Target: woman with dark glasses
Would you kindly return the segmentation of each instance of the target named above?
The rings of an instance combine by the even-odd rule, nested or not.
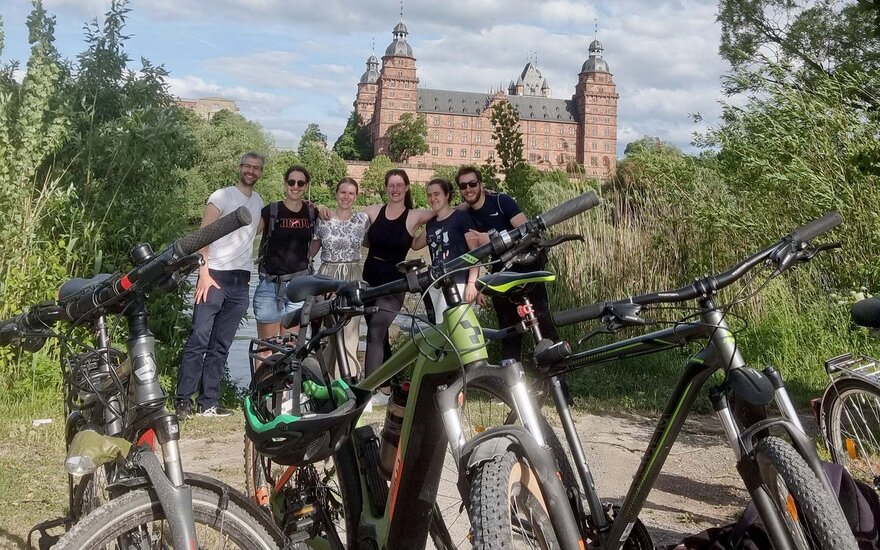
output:
[[[310,273],[310,247],[314,234],[317,211],[315,205],[304,199],[310,180],[310,174],[304,166],[295,165],[287,169],[284,176],[285,195],[282,201],[274,202],[264,207],[261,212],[262,237],[258,259],[258,267],[260,280],[254,295],[254,311],[257,322],[257,333],[259,338],[266,338],[278,335],[282,330],[280,322],[282,316],[299,308],[301,304],[289,302],[285,293],[285,283],[296,277]],[[289,332],[297,332],[299,327],[293,327]]]

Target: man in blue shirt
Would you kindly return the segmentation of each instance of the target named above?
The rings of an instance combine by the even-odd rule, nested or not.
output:
[[[508,195],[484,189],[480,170],[473,166],[462,166],[457,173],[456,182],[463,199],[478,231],[484,233],[490,230],[505,231],[518,227],[528,220],[513,198]],[[546,287],[543,283],[535,283],[526,293],[534,308],[543,337],[558,341],[558,334],[551,318]],[[492,302],[498,318],[499,328],[505,328],[520,322],[516,303],[504,296],[493,296]],[[502,340],[502,357],[521,360],[522,334],[516,334]],[[512,271],[527,272],[542,269],[541,265],[534,264],[525,266],[512,266]],[[492,266],[492,272],[501,270],[499,263]]]

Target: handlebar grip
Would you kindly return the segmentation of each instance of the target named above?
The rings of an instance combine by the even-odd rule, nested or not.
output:
[[[250,212],[244,205],[212,223],[176,241],[175,250],[179,256],[187,256],[194,253],[215,241],[252,222],[252,217]]]
[[[843,219],[839,213],[833,211],[826,214],[822,217],[806,224],[793,230],[790,235],[795,242],[806,242],[836,227],[842,223]]]
[[[540,215],[543,225],[545,229],[557,224],[584,212],[598,205],[600,200],[594,192],[588,192],[555,207]]]
[[[310,313],[310,321],[317,321],[328,315],[332,312],[332,308],[333,300],[323,300],[325,301],[316,302],[312,305]],[[300,325],[301,315],[302,310],[301,308],[291,313],[286,314],[281,318],[281,323],[284,328],[289,328]]]
[[[554,324],[558,326],[564,326],[584,321],[596,319],[600,318],[604,313],[608,303],[606,302],[599,302],[580,308],[554,313],[552,315]]]

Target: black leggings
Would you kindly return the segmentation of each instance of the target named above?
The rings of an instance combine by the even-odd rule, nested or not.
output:
[[[367,338],[365,358],[365,377],[371,374],[392,355],[389,338],[389,328],[403,304],[405,292],[378,298],[371,304],[381,309],[376,313],[366,317],[367,323]]]

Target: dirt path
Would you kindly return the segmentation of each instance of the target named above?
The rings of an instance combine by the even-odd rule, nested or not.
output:
[[[745,506],[747,498],[733,463],[732,454],[714,417],[699,417],[687,423],[649,497],[641,517],[650,530],[655,544],[668,544],[679,541],[684,535],[695,533],[708,527],[733,522]],[[628,415],[598,416],[580,413],[575,419],[602,500],[617,502],[625,495],[657,419]],[[241,432],[237,431],[205,437],[206,426],[200,426],[201,435],[181,439],[186,469],[216,477],[242,489],[244,483],[242,465],[243,442]],[[210,422],[199,418],[200,423]]]

